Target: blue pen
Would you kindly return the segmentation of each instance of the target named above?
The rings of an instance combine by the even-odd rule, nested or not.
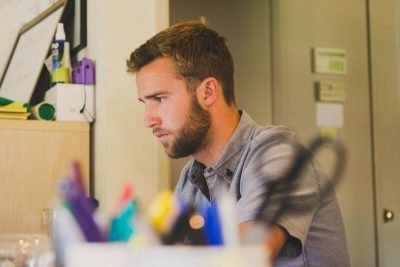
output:
[[[224,243],[222,231],[220,218],[217,205],[215,202],[211,202],[210,206],[208,207],[204,207],[202,210],[203,216],[205,221],[204,230],[207,241],[209,245],[223,245]]]

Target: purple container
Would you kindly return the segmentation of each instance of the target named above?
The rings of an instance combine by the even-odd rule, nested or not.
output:
[[[84,58],[78,62],[75,66],[72,72],[72,80],[74,84],[78,84],[93,85],[95,84],[95,80],[94,63],[91,59],[85,58]]]

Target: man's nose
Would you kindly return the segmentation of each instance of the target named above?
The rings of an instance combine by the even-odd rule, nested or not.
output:
[[[145,127],[152,128],[156,127],[161,125],[161,118],[153,112],[149,111],[151,110],[146,110],[145,112],[145,116],[144,121]]]

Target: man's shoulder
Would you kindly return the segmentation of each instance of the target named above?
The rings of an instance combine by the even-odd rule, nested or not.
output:
[[[263,143],[272,145],[281,143],[285,143],[293,145],[297,145],[301,142],[295,130],[287,126],[281,125],[268,125],[266,126],[257,126],[252,135],[251,142],[258,144]]]
[[[237,144],[245,145],[243,148],[253,144],[257,145],[261,145],[263,143],[269,144],[284,143],[296,144],[300,143],[295,130],[285,125],[267,125],[263,126],[256,123],[244,110],[240,110],[241,114],[241,118],[238,126],[231,140],[237,147]]]

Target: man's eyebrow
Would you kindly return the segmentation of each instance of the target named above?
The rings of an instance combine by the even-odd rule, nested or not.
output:
[[[161,92],[156,92],[152,94],[145,96],[143,98],[139,98],[137,99],[141,102],[144,102],[144,100],[152,99],[157,96],[165,93],[163,92],[159,91]]]

